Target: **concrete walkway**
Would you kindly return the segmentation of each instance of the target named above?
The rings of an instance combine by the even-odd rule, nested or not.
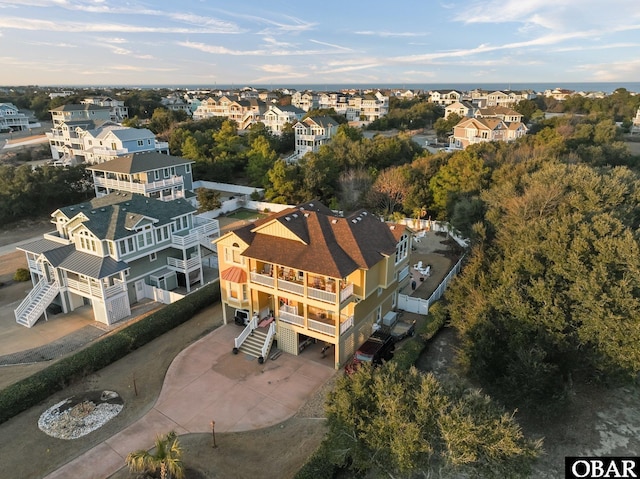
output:
[[[49,475],[44,479],[65,479],[75,477],[90,479],[104,479],[124,467],[126,455],[134,450],[151,448],[157,435],[174,430],[179,434],[211,432],[211,420],[215,421],[215,432],[237,432],[263,428],[277,424],[294,415],[330,377],[337,373],[330,365],[314,361],[310,357],[282,354],[275,360],[269,360],[260,365],[256,359],[242,354],[234,356],[231,352],[233,340],[241,331],[234,323],[220,327],[184,350],[175,358],[168,371],[162,389],[154,407],[143,417],[123,430]]]

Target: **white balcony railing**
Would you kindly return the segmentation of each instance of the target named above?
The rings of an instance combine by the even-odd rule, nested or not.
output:
[[[126,292],[126,283],[117,283],[103,289],[99,283],[95,282],[78,281],[73,279],[67,278],[65,281],[66,285],[70,290],[74,290],[90,297],[107,298]]]
[[[304,296],[304,285],[285,280],[281,279],[278,279],[278,289],[296,294],[297,295]]]
[[[195,227],[190,230],[187,234],[182,234],[176,233],[172,234],[171,239],[173,245],[182,248],[190,247],[206,239],[212,239],[219,236],[220,232],[219,228],[219,224],[217,220],[208,220],[196,217],[194,220]]]
[[[280,308],[279,313],[279,320],[284,322],[301,326],[304,326],[304,317],[287,311]]]
[[[187,260],[182,260],[177,258],[167,257],[167,264],[171,267],[182,272],[191,270],[196,268],[201,265],[201,261],[200,257],[191,258]]]
[[[321,301],[333,304],[335,304],[336,300],[336,293],[330,292],[324,290],[308,287],[307,292],[308,297],[320,300]]]
[[[350,316],[344,321],[340,323],[340,334],[342,335],[352,327],[353,327],[354,322],[354,318],[353,316],[354,315]]]
[[[334,337],[336,334],[336,328],[334,324],[330,324],[315,320],[312,319],[308,319],[308,329],[315,331]]]
[[[251,277],[251,282],[272,288],[274,287],[274,278],[268,275],[266,275],[254,272],[251,272],[250,279]]]
[[[353,283],[350,283],[344,287],[340,292],[340,301],[341,303],[345,301],[351,296],[353,295],[353,287],[354,289]]]
[[[179,176],[156,181],[149,183],[140,183],[132,181],[128,181],[101,177],[95,177],[94,182],[96,186],[123,191],[127,191],[136,193],[145,194],[164,189],[172,188],[175,186],[182,186],[184,183],[183,177]]]

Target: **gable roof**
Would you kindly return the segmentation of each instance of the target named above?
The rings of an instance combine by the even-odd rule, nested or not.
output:
[[[369,269],[386,257],[395,253],[397,241],[396,235],[405,228],[400,225],[393,225],[394,233],[389,224],[382,222],[375,216],[363,210],[355,213],[346,218],[337,216],[321,203],[311,202],[291,208],[234,231],[237,236],[250,246],[241,253],[247,257],[332,277],[343,278],[358,269]],[[268,224],[278,223],[298,239],[297,240],[274,235],[268,232]]]
[[[150,171],[162,168],[188,164],[195,163],[194,161],[153,151],[148,152],[138,152],[118,157],[102,163],[86,167],[87,170],[102,171],[131,174]]]

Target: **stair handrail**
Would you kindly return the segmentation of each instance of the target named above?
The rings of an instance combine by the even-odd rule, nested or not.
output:
[[[33,288],[14,311],[17,321],[24,311],[36,298],[39,293],[49,284],[45,276],[43,276],[40,280]]]
[[[271,322],[269,326],[265,341],[262,348],[262,358],[266,359],[268,356],[269,351],[271,347],[273,337],[275,336],[275,322]]]
[[[31,304],[36,302],[34,309],[26,314],[24,319],[29,327],[33,326],[33,325],[58,293],[59,287],[57,280],[47,281],[44,276],[21,303],[14,311],[16,321],[20,323],[21,318]],[[37,297],[43,290],[45,294],[38,302]]]
[[[250,334],[253,330],[257,328],[258,321],[258,317],[254,316],[249,322],[242,332],[238,337],[234,339],[234,345],[236,350],[240,348],[240,347]]]

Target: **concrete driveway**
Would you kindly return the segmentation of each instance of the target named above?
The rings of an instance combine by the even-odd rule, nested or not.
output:
[[[220,327],[180,353],[172,363],[167,373],[163,387],[156,403],[148,414],[119,433],[49,475],[44,479],[63,479],[77,477],[101,479],[114,473],[123,466],[126,456],[130,451],[152,447],[156,436],[174,429],[178,434],[211,432],[211,421],[215,421],[215,432],[237,432],[263,428],[277,424],[294,415],[298,410],[329,378],[338,373],[327,363],[318,362],[305,355],[297,356],[282,354],[275,360],[267,360],[263,365],[247,355],[232,355],[233,338],[241,331],[234,323]]]

